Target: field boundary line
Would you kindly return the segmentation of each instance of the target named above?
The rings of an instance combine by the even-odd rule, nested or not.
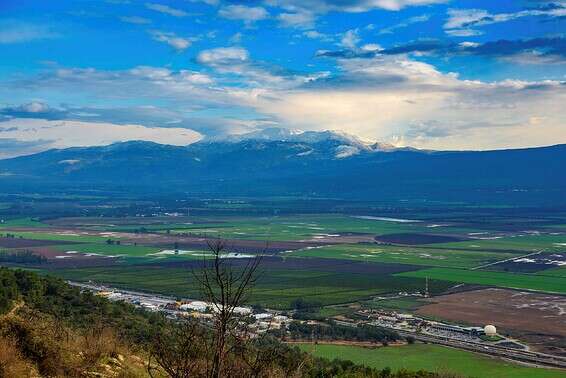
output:
[[[537,255],[545,251],[545,249],[541,249],[543,250],[536,251],[525,255],[520,256],[516,256],[502,260],[486,264],[485,264],[468,269],[470,270],[478,270],[487,267],[499,264],[506,262],[528,257],[532,256]]]

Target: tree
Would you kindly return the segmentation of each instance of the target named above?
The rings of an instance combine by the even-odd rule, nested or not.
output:
[[[251,291],[257,280],[257,271],[262,259],[261,253],[251,259],[242,267],[235,268],[231,262],[224,258],[226,254],[226,242],[220,239],[206,241],[212,255],[211,259],[203,258],[203,269],[193,272],[196,280],[200,285],[203,298],[213,306],[213,334],[211,350],[212,354],[212,359],[207,370],[207,376],[211,378],[218,378],[222,376],[222,364],[226,359],[228,351],[227,345],[230,338],[237,339],[247,333],[243,330],[238,330],[238,317],[236,313],[237,308],[243,306],[249,299]],[[243,343],[234,344],[241,348]]]
[[[257,271],[262,258],[261,253],[242,266],[237,266],[225,258],[227,254],[225,241],[214,240],[207,243],[211,254],[204,257],[201,268],[192,271],[194,279],[200,285],[201,297],[211,305],[212,322],[206,323],[190,319],[182,320],[172,327],[160,331],[154,336],[147,371],[152,376],[158,376],[160,371],[164,371],[169,377],[180,378],[205,377],[209,378],[230,377],[264,377],[280,356],[276,352],[272,344],[263,342],[264,337],[258,337],[251,332],[250,321],[237,310],[246,304],[250,297],[251,291],[257,279]]]
[[[154,337],[148,361],[147,370],[150,377],[161,376],[159,367],[153,365],[153,360],[170,378],[186,378],[202,376],[202,368],[203,362],[206,358],[206,349],[204,341],[207,339],[207,333],[205,328],[195,320],[187,320],[161,329]]]

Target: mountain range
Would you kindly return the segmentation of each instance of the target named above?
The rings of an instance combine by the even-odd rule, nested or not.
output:
[[[335,131],[313,132],[300,132],[283,129],[268,129],[262,131],[235,137],[206,140],[186,146],[163,145],[150,142],[132,141],[105,146],[56,149],[22,157],[0,160],[0,188],[7,192],[14,190],[30,192],[82,190],[121,191],[143,194],[149,193],[230,196],[299,196],[343,198],[380,201],[424,201],[490,203],[566,203],[562,195],[566,187],[566,175],[562,174],[566,160],[566,145],[522,149],[487,151],[427,151],[363,141],[356,137]]]

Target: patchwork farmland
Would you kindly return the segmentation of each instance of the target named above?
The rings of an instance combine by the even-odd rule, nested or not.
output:
[[[228,215],[217,202],[214,207],[197,215],[107,216],[99,217],[77,216],[12,218],[0,224],[0,251],[4,265],[26,267],[74,281],[86,281],[179,297],[198,297],[198,289],[190,274],[209,256],[208,242],[222,238],[231,252],[227,257],[235,267],[244,266],[249,258],[259,254],[263,255],[261,273],[250,301],[256,305],[289,311],[298,298],[318,308],[318,316],[342,316],[361,308],[386,309],[416,313],[431,317],[472,324],[489,322],[488,312],[482,315],[456,305],[458,298],[473,297],[480,307],[492,308],[487,288],[499,288],[491,293],[517,293],[522,290],[534,295],[560,298],[566,294],[566,215],[555,214],[551,217],[503,216],[496,209],[480,209],[482,222],[471,222],[475,217],[465,216],[463,210],[443,211],[432,214],[426,211],[360,216],[354,213],[289,214],[282,215]],[[532,341],[541,351],[556,348],[557,339],[533,337],[533,333],[550,335],[553,329],[563,327],[564,315],[558,315],[555,322],[547,322],[545,330],[522,329],[510,319],[493,311],[493,322],[517,337]],[[10,255],[25,251],[40,257],[42,261],[10,262]],[[534,297],[513,295],[512,308],[528,308]],[[528,319],[547,314],[529,313]],[[512,229],[508,226],[511,220],[515,225]]]

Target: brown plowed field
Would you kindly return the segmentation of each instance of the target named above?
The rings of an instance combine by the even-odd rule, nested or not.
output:
[[[70,244],[70,242],[61,241],[53,240],[41,240],[14,238],[8,238],[2,237],[0,240],[0,247],[5,248],[28,248],[40,246],[44,246],[66,244]]]
[[[420,308],[417,312],[422,315],[436,317],[457,322],[463,322],[479,326],[493,324],[501,331],[520,338],[534,345],[539,349],[551,353],[566,353],[566,297],[503,289],[490,288],[440,296],[429,299],[431,303]]]
[[[275,253],[317,246],[328,245],[328,243],[320,242],[275,241],[269,241],[237,239],[223,240],[230,251],[242,253]],[[125,242],[135,242],[140,245],[153,246],[169,248],[176,242],[180,249],[188,249],[207,250],[210,239],[195,237],[178,237],[163,235],[152,234],[144,235],[135,235],[129,234]]]

